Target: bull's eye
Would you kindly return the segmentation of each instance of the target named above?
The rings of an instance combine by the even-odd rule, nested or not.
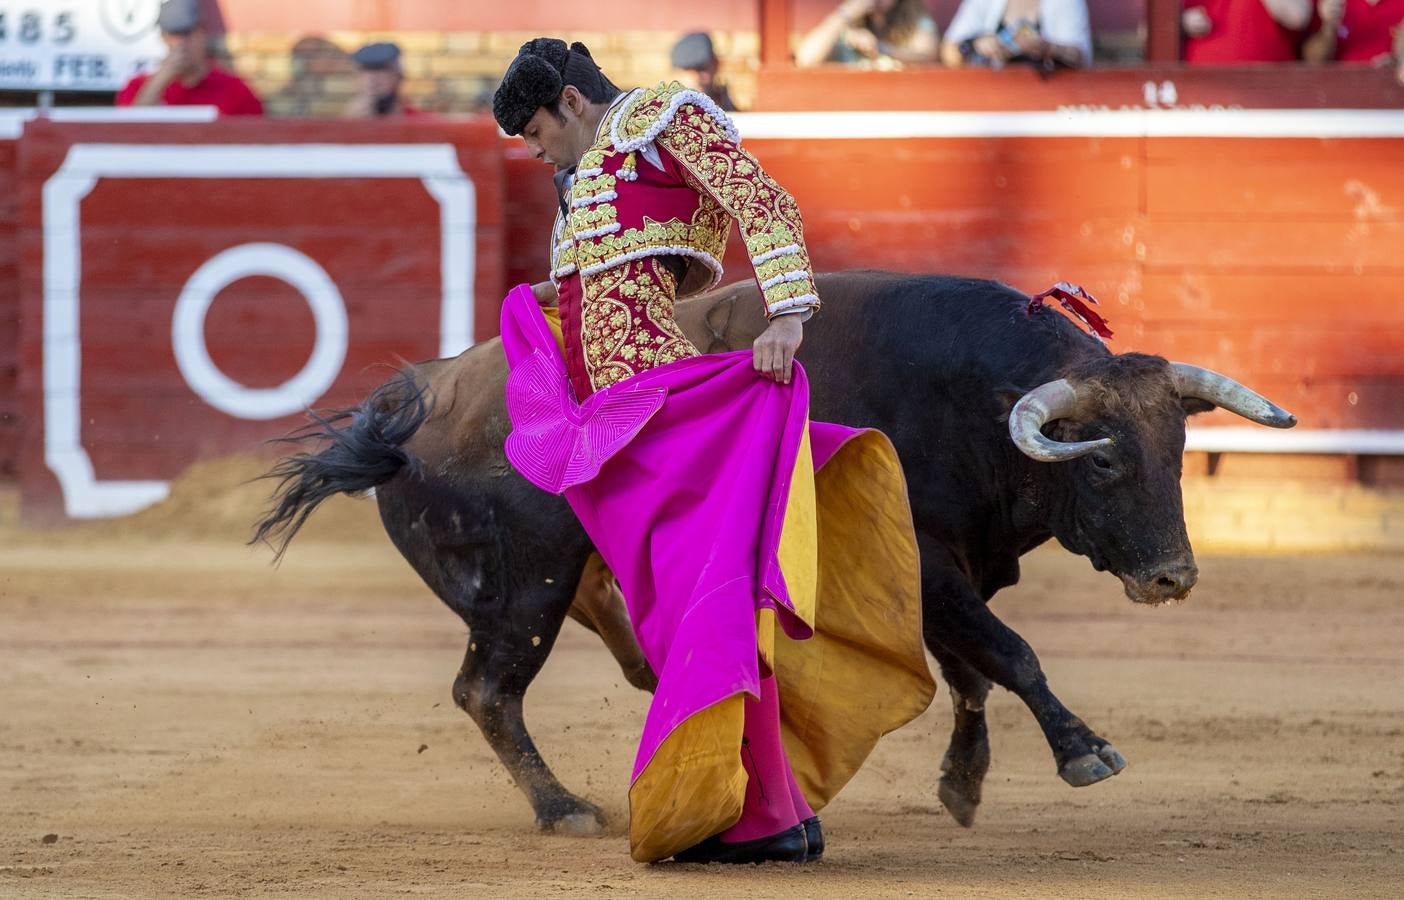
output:
[[[1093,453],[1090,458],[1093,465],[1099,469],[1104,470],[1109,470],[1113,468],[1113,462],[1106,456],[1099,453]]]

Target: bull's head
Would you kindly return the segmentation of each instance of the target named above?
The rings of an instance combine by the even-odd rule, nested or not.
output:
[[[1024,395],[1010,412],[1009,431],[1019,450],[1036,461],[1062,464],[1055,476],[1064,482],[1051,523],[1055,536],[1067,549],[1087,556],[1098,570],[1109,570],[1123,581],[1127,595],[1135,602],[1158,603],[1187,596],[1199,574],[1185,529],[1180,482],[1186,416],[1220,407],[1263,425],[1287,429],[1297,423],[1294,416],[1234,380],[1205,369],[1135,353],[1096,359],[1065,378],[1043,384]]]

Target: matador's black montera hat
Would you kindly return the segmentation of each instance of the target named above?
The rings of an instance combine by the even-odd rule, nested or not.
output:
[[[584,62],[599,78],[604,79],[584,44],[577,42],[568,46],[564,41],[552,38],[536,38],[523,45],[507,70],[494,94],[493,111],[496,121],[507,135],[519,135],[538,108],[552,104],[559,98],[567,82],[568,67],[579,70]]]

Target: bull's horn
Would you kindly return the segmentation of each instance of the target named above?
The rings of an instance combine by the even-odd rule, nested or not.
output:
[[[1053,440],[1043,435],[1041,430],[1048,422],[1069,416],[1077,407],[1076,391],[1066,379],[1058,379],[1044,384],[1028,392],[1014,405],[1009,418],[1009,433],[1014,442],[1023,453],[1033,459],[1045,462],[1060,462],[1079,458],[1112,443],[1110,438],[1080,442],[1062,442]]]
[[[1181,397],[1192,397],[1204,400],[1256,423],[1276,428],[1291,428],[1297,423],[1296,417],[1245,386],[1217,372],[1184,363],[1172,362],[1171,366],[1177,389]]]

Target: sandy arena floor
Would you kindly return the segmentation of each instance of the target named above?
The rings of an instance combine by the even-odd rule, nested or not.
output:
[[[1058,549],[1031,555],[1022,585],[997,599],[997,610],[1034,645],[1059,696],[1128,757],[1131,768],[1110,782],[1074,791],[1060,783],[1032,717],[1013,696],[998,691],[990,707],[994,764],[975,829],[959,829],[935,799],[936,770],[950,726],[944,687],[928,714],[886,742],[824,816],[830,851],[821,865],[740,870],[631,863],[622,829],[627,774],[647,698],[628,687],[597,640],[571,622],[528,699],[528,721],[546,757],[566,785],[607,807],[615,823],[603,838],[539,835],[528,807],[448,690],[465,644],[465,627],[426,591],[379,533],[370,504],[344,501],[323,512],[280,570],[236,541],[247,516],[247,491],[204,499],[187,483],[172,504],[129,522],[52,534],[0,530],[0,896],[74,898],[495,896],[1002,897],[1400,897],[1404,870],[1404,561],[1379,557],[1201,558],[1201,585],[1182,606],[1134,609],[1112,578]]]

